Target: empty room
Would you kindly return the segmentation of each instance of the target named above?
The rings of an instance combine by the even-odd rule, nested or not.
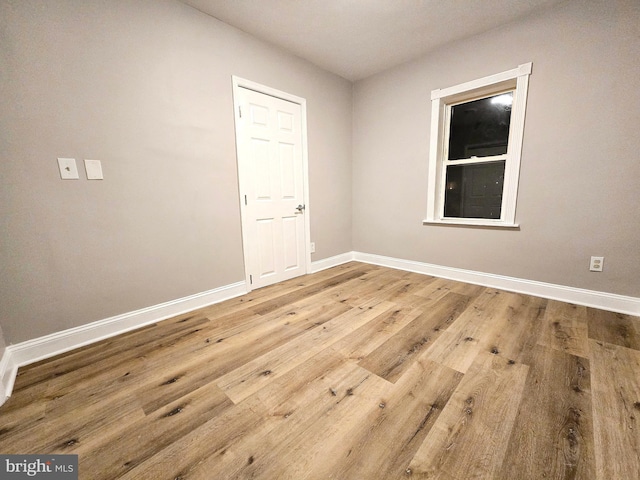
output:
[[[161,479],[538,479],[640,479],[640,1],[629,0],[0,0],[0,273],[0,478]]]

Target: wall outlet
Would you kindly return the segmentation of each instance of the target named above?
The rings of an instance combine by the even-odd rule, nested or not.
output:
[[[592,256],[590,262],[590,268],[589,266],[590,271],[597,272],[603,272],[604,257],[600,257]]]
[[[310,253],[315,253],[315,242],[311,242],[310,245]]]

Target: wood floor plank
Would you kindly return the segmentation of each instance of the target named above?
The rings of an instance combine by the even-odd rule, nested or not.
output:
[[[425,298],[433,298],[431,299],[439,298],[450,292],[453,285],[455,285],[455,282],[443,278],[433,277],[433,279],[424,285],[418,290],[413,294]]]
[[[470,336],[465,332],[453,332],[446,330],[440,334],[436,342],[429,346],[424,353],[425,357],[462,373],[466,373],[480,351],[479,338]]]
[[[227,454],[222,458],[203,461],[194,473],[193,478],[241,478],[247,474],[247,469],[256,473],[256,478],[269,478],[258,473],[263,469],[259,466],[268,458],[275,457],[276,461],[281,461],[273,451],[285,442],[293,442],[315,423],[329,414],[338,402],[346,396],[348,390],[355,388],[365,380],[367,375],[354,364],[333,352],[325,350],[276,380],[254,394],[244,402],[254,405],[252,410],[260,413],[263,420],[250,437],[236,438],[233,443],[227,444]],[[253,462],[258,464],[252,467]]]
[[[590,340],[591,387],[593,392],[593,414],[596,467],[596,479],[600,480],[638,478],[640,468],[640,351],[594,340]]]
[[[148,352],[142,349],[132,362],[113,365],[110,369],[108,362],[97,363],[88,381],[98,389],[104,389],[106,384],[121,388],[120,398],[140,397],[144,410],[148,413],[194,390],[260,354],[303,332],[283,325],[292,317],[288,316],[277,322],[265,322],[263,317],[235,312],[222,318],[208,329],[192,330],[178,338],[171,338],[156,346],[155,350]],[[81,388],[83,379],[87,376],[82,368],[60,379],[56,390],[48,393],[56,396],[55,406],[58,410],[67,404],[72,411],[82,398],[95,398],[93,387]],[[244,349],[244,343],[264,339],[252,350]],[[305,312],[310,315],[328,307],[324,305],[311,312]],[[173,360],[178,354],[182,361],[177,364]],[[336,311],[324,311],[328,318]],[[96,367],[101,363],[105,364],[104,370]],[[292,312],[301,313],[292,306]]]
[[[102,362],[97,362],[93,377],[86,370],[90,367],[84,367],[76,371],[60,377],[58,383],[51,382],[47,394],[52,399],[47,408],[47,414],[63,415],[72,412],[77,409],[79,405],[89,405],[98,404],[103,401],[103,395],[107,393],[115,408],[132,400],[137,390],[158,381],[157,377],[162,367],[168,365],[177,351],[196,351],[205,346],[205,340],[195,331],[187,334],[176,343],[172,343],[140,357],[135,357],[126,362],[118,362],[111,368]]]
[[[509,308],[516,294],[499,290],[486,288],[469,304],[469,308],[450,325],[447,330],[451,332],[460,332],[472,334],[478,337],[480,333],[493,326],[496,319],[506,316]]]
[[[272,350],[268,353],[249,362],[221,377],[217,383],[236,404],[275,379],[339,340],[350,333],[352,329],[358,328],[395,307],[393,303],[373,301],[344,314],[298,337],[294,340]]]
[[[331,461],[326,463],[326,467],[317,473],[317,478],[338,478],[346,480],[401,478],[405,476],[407,466],[438,418],[461,379],[463,374],[430,361],[418,359],[397,383],[389,386],[383,394],[377,409],[371,410],[368,416],[343,438],[345,446],[331,455]]]
[[[448,293],[441,299],[426,307],[424,312],[403,328],[359,362],[360,366],[393,383],[399,379],[402,375],[423,352],[438,339],[441,334],[466,308],[469,302],[469,297],[453,293]]]
[[[417,317],[421,315],[422,311],[402,305],[398,305],[395,309],[389,311],[384,314],[380,315],[371,321],[353,331],[330,347],[331,350],[338,352],[345,357],[358,362],[368,355],[382,344],[395,335]]]
[[[168,342],[172,339],[182,337],[184,333],[196,329],[210,321],[205,317],[194,312],[154,324],[86,346],[28,366],[19,370],[14,389],[15,393],[38,382],[60,377],[70,372],[69,365],[73,365],[73,373],[84,367],[90,367],[91,372],[95,371],[96,365],[100,363],[112,365],[128,360],[129,355],[143,356],[146,351],[151,351]]]
[[[588,334],[589,338],[603,342],[618,345],[636,350],[640,350],[640,318],[618,313],[595,309],[591,308],[587,308]]]
[[[541,330],[541,322],[546,310],[547,300],[520,294],[510,293],[506,297],[508,301],[506,308],[495,315],[491,315],[479,334],[479,349],[494,354],[500,355],[509,360],[511,359],[528,364],[526,360],[529,354],[536,344]]]
[[[248,398],[254,405],[254,411],[259,412],[265,417],[280,416],[290,417],[295,414],[304,413],[308,404],[315,400],[308,401],[309,397],[328,398],[332,402],[346,395],[348,389],[352,387],[360,381],[347,380],[355,371],[359,379],[362,372],[355,363],[339,353],[329,348],[323,350],[273,381]]]
[[[323,281],[306,286],[268,300],[252,308],[256,314],[264,315],[272,311],[295,302],[299,300],[307,298],[322,292],[323,293],[348,281],[359,277],[363,275],[364,271],[360,269],[356,269],[329,278]]]
[[[475,299],[480,292],[475,293],[470,291],[467,293],[462,293],[458,291],[453,292],[451,288],[455,288],[457,282],[453,282],[449,280],[438,278],[433,278],[432,280],[424,284],[421,288],[414,291],[410,294],[404,296],[398,300],[394,299],[394,301],[417,308],[430,308],[434,301],[441,299],[450,293],[454,293],[465,296],[470,299]]]
[[[559,479],[595,479],[595,464],[589,362],[587,359],[565,353],[560,350],[538,345],[532,349],[529,374],[523,394],[523,399],[516,418],[506,454],[509,461],[504,462],[500,471],[494,478],[506,480],[532,478]]]
[[[455,479],[478,478],[493,479],[502,465],[508,442],[521,399],[529,367],[525,365],[510,362],[499,356],[481,352],[460,383],[406,470],[406,474],[414,478],[450,478]]]
[[[316,416],[313,422],[302,427],[290,429],[288,435],[284,432],[274,435],[281,440],[262,455],[254,456],[254,461],[247,465],[237,478],[285,479],[308,478],[323,478],[327,464],[333,463],[338,452],[344,453],[345,446],[350,444],[350,432],[368,416],[369,412],[379,409],[379,400],[382,393],[387,387],[387,383],[369,372],[354,365],[353,375],[349,382],[338,386],[340,391],[349,384],[345,393],[327,397],[334,400],[321,416]],[[202,479],[210,478],[203,474]]]
[[[311,383],[296,391],[273,411],[259,427],[262,434],[239,440],[227,449],[228,454],[223,463],[215,460],[205,460],[190,474],[192,478],[202,479],[231,477],[268,479],[317,477],[318,463],[324,464],[330,456],[328,444],[335,443],[341,445],[345,434],[375,402],[386,383],[350,362],[338,363],[336,370],[331,370]],[[337,394],[332,395],[329,385]]]
[[[290,308],[285,315],[275,316],[277,318],[263,317],[251,328],[234,335],[225,334],[223,342],[209,341],[205,350],[181,355],[183,361],[179,364],[166,365],[163,376],[154,383],[138,389],[145,412],[150,412],[198,388],[207,383],[216,381],[221,377],[278,348],[306,333],[308,323],[321,325],[345,312],[345,306],[338,304],[325,304],[302,308]],[[246,345],[253,345],[252,349],[247,349]]]
[[[435,281],[435,277],[427,276],[411,272],[405,272],[404,275],[400,276],[397,281],[390,285],[390,287],[379,294],[379,298],[383,298],[387,300],[399,303],[403,303],[407,297],[411,297],[416,293],[424,290],[424,287]]]
[[[420,290],[415,293],[417,295],[429,298],[438,298],[447,293],[451,292],[467,296],[471,298],[475,298],[485,291],[486,287],[479,285],[470,284],[443,278],[436,278],[427,284]]]
[[[546,311],[541,323],[540,344],[570,354],[586,358],[588,357],[588,340],[587,307],[550,300]]]
[[[47,402],[45,415],[37,417],[37,421],[29,421],[13,429],[10,434],[0,439],[0,450],[4,453],[27,454],[35,454],[43,452],[60,453],[70,453],[73,448],[97,431],[114,422],[128,422],[144,416],[139,404],[134,401],[125,401],[104,396],[84,402],[78,402],[75,409],[65,409],[61,413],[52,407],[53,401]],[[78,418],[84,418],[83,422],[78,422]],[[34,437],[40,439],[34,443]]]
[[[378,269],[366,273],[360,277],[344,283],[333,288],[330,294],[332,299],[349,305],[354,307],[375,299],[381,300],[385,298],[383,294],[394,288],[403,285],[406,272],[394,271],[387,269]]]
[[[136,359],[137,363],[119,373],[108,365],[104,373],[111,378],[116,374],[121,375],[119,382],[126,381],[131,385],[126,398],[139,397],[146,414],[165,405],[236,368],[250,360],[276,347],[301,334],[302,330],[287,326],[296,317],[300,323],[303,318],[314,317],[316,322],[322,322],[345,310],[345,306],[324,304],[310,309],[301,309],[293,305],[289,307],[288,314],[284,317],[277,317],[279,321],[268,321],[272,318],[244,312],[236,312],[214,320],[210,328],[192,332],[188,341],[184,340],[180,343],[171,342],[168,349],[158,349],[140,359]],[[73,388],[78,385],[78,379],[69,377],[66,389],[74,389],[74,396],[92,397],[93,393],[90,388],[78,390]],[[79,400],[71,397],[67,403],[73,407]],[[247,349],[246,344],[257,342],[253,349]],[[174,362],[176,355],[180,355],[181,363]],[[104,383],[100,383],[95,387],[105,389]]]
[[[207,346],[216,347],[218,343],[206,343],[206,335],[192,325],[188,328],[166,338],[161,342],[150,342],[156,349],[148,350],[146,344],[141,348],[131,350],[127,348],[120,361],[110,365],[110,358],[95,363],[93,366],[83,366],[59,377],[54,387],[48,390],[46,394],[50,397],[47,407],[47,414],[66,417],[76,415],[80,407],[90,407],[95,413],[101,409],[102,396],[98,392],[110,392],[109,400],[111,408],[119,410],[132,404],[132,399],[138,397],[147,413],[176,399],[198,388],[206,382],[208,371],[197,366],[202,359],[201,349]],[[175,355],[186,350],[188,354],[182,354],[182,363],[177,366],[177,371],[173,370]],[[265,351],[278,340],[278,336],[271,336],[268,341],[260,344]],[[244,360],[240,359],[228,369],[234,368]],[[227,361],[233,360],[232,356],[225,355]],[[198,361],[189,360],[200,356]],[[216,378],[223,373],[213,374]],[[130,356],[128,363],[123,360]],[[128,355],[135,351],[138,355]],[[238,350],[248,353],[246,349]],[[195,376],[189,376],[195,371]]]
[[[513,299],[514,294],[492,289],[485,289],[448,327],[439,338],[437,342],[433,343],[426,351],[427,358],[465,373],[481,350],[480,337],[486,331],[492,328],[498,318],[507,316],[510,303]]]
[[[180,442],[174,442],[148,459],[116,478],[130,480],[153,479],[190,479],[189,472],[194,469],[205,459],[216,459],[224,457],[228,445],[258,429],[263,419],[252,411],[250,403],[240,405],[233,405],[225,410],[219,415],[195,428],[181,438]]]
[[[54,372],[56,381],[51,383],[47,393],[58,400],[68,394],[77,394],[85,383],[113,387],[120,383],[126,383],[134,378],[132,374],[136,367],[153,359],[170,357],[181,348],[192,350],[203,341],[199,333],[209,321],[206,317],[202,322],[200,317],[196,323],[188,321],[183,324],[187,327],[170,331],[165,335],[154,335],[147,340],[141,339],[136,339],[130,344],[131,336],[126,336],[121,345],[122,350],[120,354],[115,354],[102,358],[98,357],[92,362],[88,364],[82,359],[75,368],[69,370],[59,369]],[[76,357],[72,356],[69,361],[75,365]],[[102,350],[101,345],[97,344],[98,353]],[[95,352],[87,352],[91,358]],[[89,395],[90,391],[83,394]]]
[[[298,277],[276,284],[254,290],[244,295],[200,309],[199,312],[208,317],[218,317],[255,307],[265,302],[270,301],[277,297],[296,291],[303,287],[308,287],[312,285],[318,284],[332,278],[339,274],[361,270],[365,273],[379,268],[377,267],[373,269],[370,266],[355,262],[350,262],[309,275]]]
[[[126,422],[113,422],[105,428],[95,431],[92,436],[79,442],[77,447],[64,453],[77,453],[81,461],[79,466],[84,476],[93,480],[109,480],[123,475],[142,464],[158,452],[168,447],[201,425],[221,415],[234,405],[215,384],[208,384],[203,387],[190,393],[145,417]]]
[[[13,394],[0,409],[0,453],[3,449],[2,446],[18,432],[31,426],[39,424],[44,420],[46,409],[49,399],[46,395],[48,384],[41,381],[37,386],[32,387]]]

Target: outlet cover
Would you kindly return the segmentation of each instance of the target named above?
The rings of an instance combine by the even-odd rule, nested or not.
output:
[[[603,272],[604,257],[600,257],[592,256],[590,262],[590,271],[597,272]]]
[[[61,179],[79,179],[79,175],[75,158],[57,158]]]
[[[92,160],[84,159],[85,167],[88,180],[103,180],[103,174],[101,166],[101,160]]]

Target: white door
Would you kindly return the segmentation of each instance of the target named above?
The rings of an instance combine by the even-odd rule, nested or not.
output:
[[[236,135],[243,232],[243,240],[246,274],[250,289],[258,288],[298,276],[307,273],[306,207],[305,182],[306,170],[304,166],[302,108],[299,104],[236,85],[234,89],[234,98],[236,109]]]

